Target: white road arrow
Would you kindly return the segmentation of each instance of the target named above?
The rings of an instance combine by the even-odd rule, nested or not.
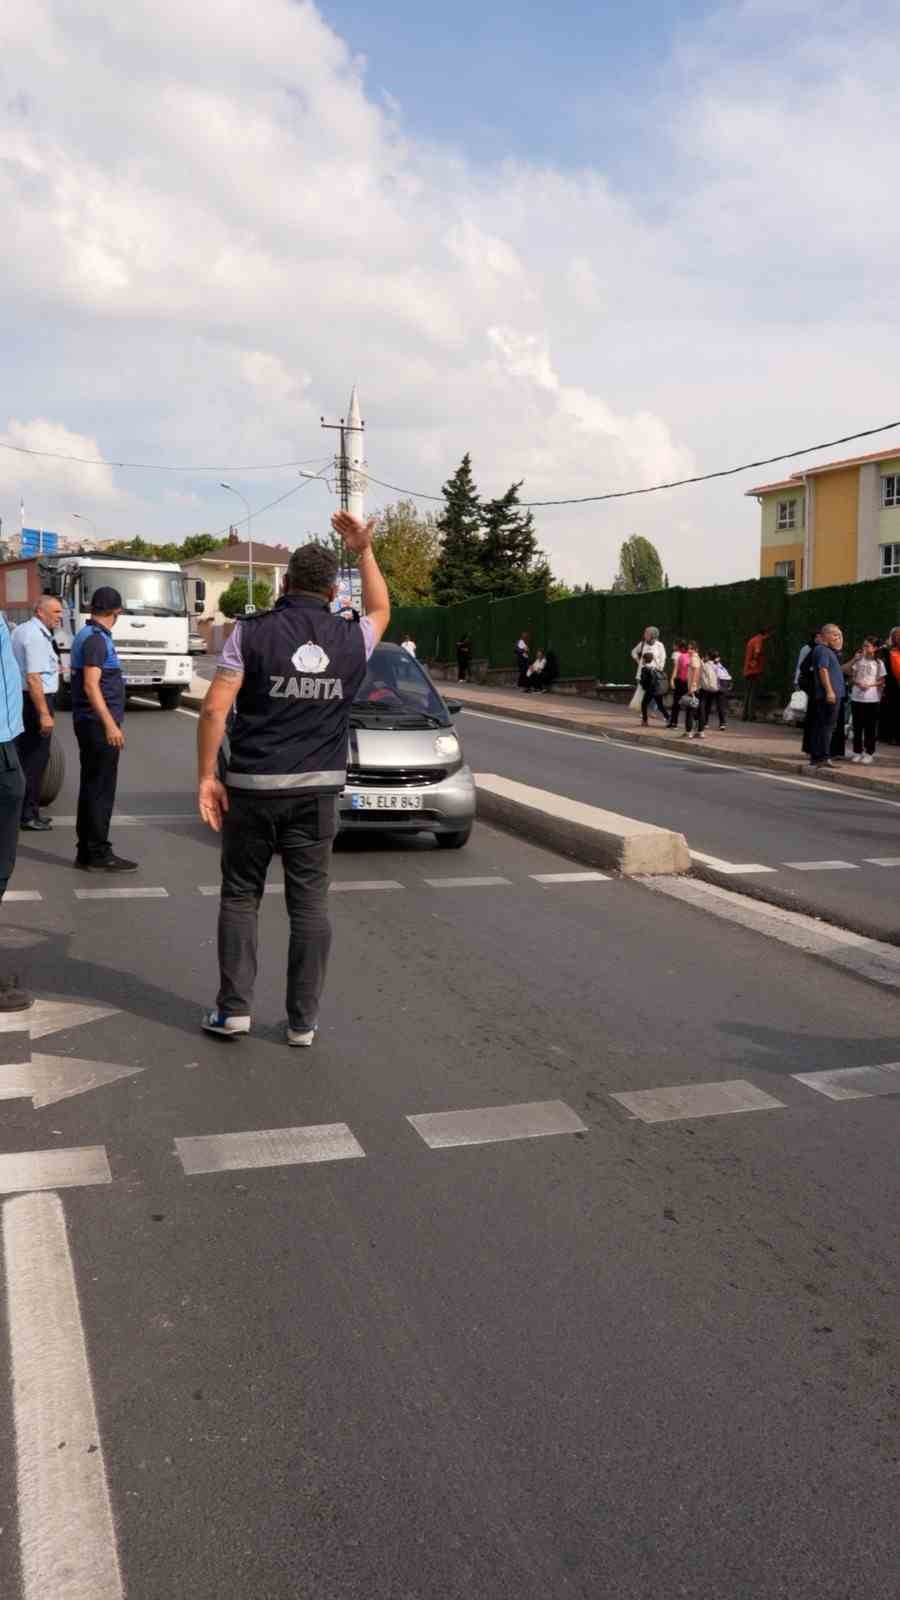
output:
[[[0,1033],[18,1033],[27,1032],[32,1040],[116,1014],[116,1008],[99,1005],[90,1005],[78,1002],[38,999],[28,1011],[0,1014]]]
[[[57,1102],[141,1073],[141,1068],[87,1059],[34,1055],[30,1061],[0,1067],[0,1100],[31,1097],[36,1110]]]

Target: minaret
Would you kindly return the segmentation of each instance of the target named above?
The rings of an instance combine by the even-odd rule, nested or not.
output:
[[[367,464],[365,460],[364,429],[360,411],[358,388],[354,385],[351,393],[345,430],[345,445],[348,474],[348,510],[361,519],[365,517],[365,488],[366,480],[363,475]]]

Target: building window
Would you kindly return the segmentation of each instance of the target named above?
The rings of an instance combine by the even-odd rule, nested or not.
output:
[[[778,502],[776,526],[778,530],[793,530],[796,525],[796,500]]]
[[[776,561],[774,568],[774,576],[787,579],[787,589],[788,593],[793,593],[796,589],[796,564],[794,560]]]
[[[900,507],[900,473],[881,476],[881,502],[883,508],[893,508]]]
[[[900,575],[900,543],[892,543],[881,546],[881,576],[887,576]]]

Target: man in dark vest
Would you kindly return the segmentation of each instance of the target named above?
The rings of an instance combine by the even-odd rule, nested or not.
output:
[[[273,610],[240,621],[227,642],[220,666],[206,697],[198,729],[199,807],[202,819],[222,835],[222,882],[218,932],[220,984],[215,1008],[204,1015],[203,1029],[230,1039],[250,1032],[257,961],[258,911],[271,858],[277,849],[282,857],[290,936],[287,981],[287,1041],[294,1046],[310,1046],[314,1041],[331,940],[328,900],[330,856],[337,823],[337,797],[345,785],[351,705],[365,677],[367,661],[390,620],[390,600],[370,543],[374,526],[342,511],[331,522],[359,563],[365,614],[361,621],[334,615],[329,607],[337,591],[338,562],[332,553],[314,542],[292,552],[283,593]],[[224,782],[217,775],[217,762],[232,707],[236,709]]]
[[[119,758],[126,741],[122,728],[126,703],[125,681],[111,633],[122,609],[122,599],[116,588],[103,585],[93,593],[89,621],[74,638],[71,651],[71,686],[73,723],[80,754],[80,781],[76,825],[77,847],[75,865],[83,870],[116,873],[136,871],[137,863],[114,854],[108,833],[115,801]]]

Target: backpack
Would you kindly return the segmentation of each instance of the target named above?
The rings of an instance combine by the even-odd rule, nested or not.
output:
[[[701,666],[701,687],[705,690],[711,692],[717,692],[720,686],[718,676],[713,662],[709,661],[704,661]]]
[[[799,669],[797,676],[797,687],[805,692],[809,700],[815,694],[815,673],[812,660],[815,646],[808,653]]]

